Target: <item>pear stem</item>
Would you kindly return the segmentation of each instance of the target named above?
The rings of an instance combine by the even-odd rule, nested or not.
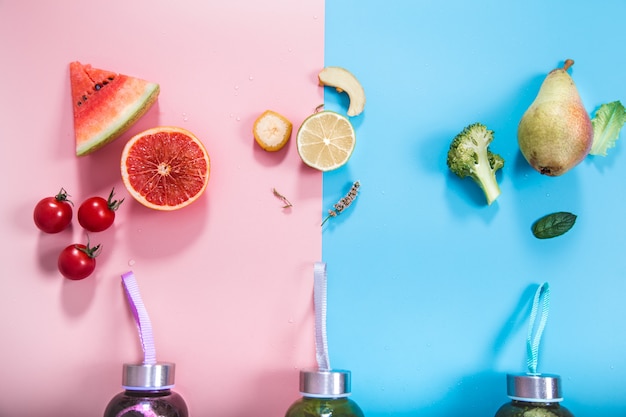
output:
[[[574,60],[570,59],[566,59],[564,63],[563,70],[566,71],[574,64]]]

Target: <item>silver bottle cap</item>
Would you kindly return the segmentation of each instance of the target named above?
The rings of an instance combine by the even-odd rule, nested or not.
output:
[[[123,364],[123,371],[122,385],[124,389],[131,390],[156,390],[169,389],[174,386],[175,368],[175,363],[157,363],[155,364]]]
[[[300,394],[306,397],[331,398],[348,397],[351,393],[351,375],[350,371],[344,370],[329,370],[325,371],[319,370],[301,370],[299,380]]]
[[[532,402],[559,402],[563,401],[561,389],[560,376],[552,374],[528,374],[507,374],[507,394],[509,398],[516,400]]]

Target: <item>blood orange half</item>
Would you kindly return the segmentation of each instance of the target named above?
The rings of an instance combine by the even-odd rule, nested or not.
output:
[[[121,173],[124,184],[130,193],[138,202],[147,207],[158,210],[169,211],[179,209],[188,205],[199,198],[205,190],[208,183],[210,168],[210,161],[209,156],[202,142],[190,132],[182,128],[169,126],[152,128],[136,135],[129,140],[122,153],[121,162]]]

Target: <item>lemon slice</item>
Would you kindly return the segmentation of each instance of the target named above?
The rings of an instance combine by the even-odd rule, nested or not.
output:
[[[272,152],[282,149],[290,138],[292,130],[292,123],[286,118],[280,114],[271,110],[267,110],[256,119],[253,126],[253,134],[256,141],[264,150]]]
[[[332,111],[325,110],[314,114],[305,119],[298,131],[296,137],[298,153],[305,164],[321,171],[328,171],[336,169],[346,164],[354,149],[356,142],[355,131],[349,120],[344,116]]]

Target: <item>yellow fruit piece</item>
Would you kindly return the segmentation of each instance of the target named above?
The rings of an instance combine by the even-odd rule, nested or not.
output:
[[[349,71],[342,67],[337,67],[329,66],[321,70],[318,75],[319,85],[334,87],[339,93],[344,92],[348,95],[350,101],[347,113],[348,116],[356,116],[362,113],[366,102],[366,98],[364,90],[358,79]]]
[[[305,119],[298,131],[296,137],[298,153],[304,163],[321,171],[328,171],[336,169],[346,164],[354,149],[356,142],[355,130],[347,118],[335,112],[325,110],[314,114]]]
[[[280,114],[271,110],[267,110],[257,118],[253,125],[253,134],[256,141],[265,151],[277,151],[284,147],[291,135],[292,131],[292,123],[286,118]]]

